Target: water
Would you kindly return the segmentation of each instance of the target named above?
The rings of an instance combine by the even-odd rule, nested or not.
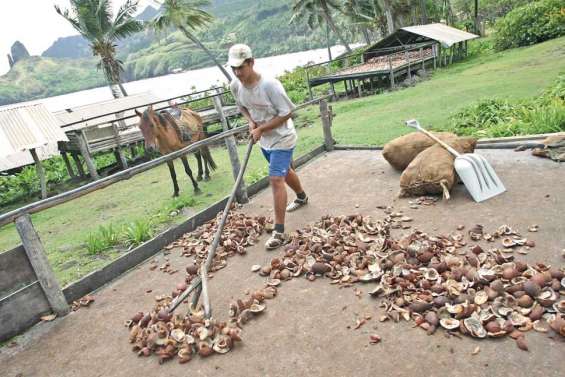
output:
[[[216,66],[174,74],[170,74],[158,77],[129,82],[124,85],[129,95],[151,92],[159,98],[168,98],[185,94],[195,91],[208,89],[213,86],[218,86],[228,81]],[[318,63],[328,60],[327,48],[323,48],[256,59],[256,70],[269,76],[277,76],[310,62]],[[108,87],[101,87],[90,89],[28,102],[25,103],[42,103],[52,112],[112,99],[111,93]],[[343,46],[338,45],[331,48],[332,56],[337,56],[345,51]]]

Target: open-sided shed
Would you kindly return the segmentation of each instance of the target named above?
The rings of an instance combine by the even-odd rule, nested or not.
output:
[[[60,127],[59,121],[41,104],[8,108],[0,110],[0,170],[7,170],[34,162],[41,182],[41,190],[43,199],[47,195],[45,174],[40,161],[57,154],[56,146],[59,141],[68,141],[67,137]]]

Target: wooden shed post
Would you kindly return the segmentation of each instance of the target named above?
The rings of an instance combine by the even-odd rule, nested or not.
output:
[[[437,44],[433,44],[432,47],[433,65],[433,69],[436,70],[437,68],[436,56],[437,54]]]
[[[120,138],[118,126],[114,123],[112,123],[112,129],[114,137],[114,139],[116,143],[116,147],[114,151],[114,154],[116,158],[118,164],[120,165],[121,169],[127,169],[128,167],[127,160],[121,146],[121,138]]]
[[[64,295],[47,259],[44,248],[38,235],[34,228],[29,215],[26,214],[19,217],[15,220],[15,224],[28,258],[49,303],[53,311],[60,316],[67,314],[70,311]]]
[[[41,198],[43,199],[47,198],[47,184],[46,180],[45,171],[39,158],[37,152],[35,148],[33,148],[29,150],[31,154],[34,161],[38,176],[40,180],[41,194]]]
[[[321,100],[319,104],[320,108],[320,113],[323,129],[324,137],[324,141],[325,147],[327,151],[334,151],[334,142],[331,131],[331,116],[332,116],[328,107],[328,104],[326,100]]]
[[[85,161],[91,177],[92,179],[96,180],[100,179],[96,169],[96,166],[91,156],[90,151],[85,133],[83,130],[80,130],[77,138],[79,145],[80,150],[83,157]]]
[[[422,65],[422,69],[424,72],[424,74],[426,70],[425,65],[425,59],[423,51],[423,48],[420,48],[419,52],[420,58]]]
[[[237,179],[241,166],[238,155],[235,137],[234,135],[225,138],[225,143],[227,148],[231,163],[232,167],[232,172],[234,179]],[[212,99],[216,110],[218,114],[224,131],[228,131],[229,129],[228,122],[223,111],[219,96],[213,96]],[[243,178],[240,185],[237,189],[236,196],[236,200],[240,203],[246,203],[249,201],[245,184]]]
[[[410,60],[409,51],[405,51],[405,58],[407,62],[407,77],[411,82],[411,69]]]
[[[66,167],[68,173],[71,179],[77,178],[76,177],[76,175],[73,169],[68,157],[67,152],[63,151],[60,151],[61,155]]]
[[[394,76],[394,72],[392,64],[392,60],[391,55],[388,55],[389,69],[390,82],[391,88],[394,88],[395,86]]]
[[[71,155],[77,167],[78,175],[79,173],[80,178],[84,178],[86,175],[83,167],[79,157],[77,153],[73,152],[71,152]]]

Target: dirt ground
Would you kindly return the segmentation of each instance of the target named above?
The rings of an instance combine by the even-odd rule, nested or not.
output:
[[[151,309],[155,295],[169,292],[183,277],[150,270],[145,263],[97,292],[95,303],[61,319],[38,325],[16,340],[17,345],[0,349],[0,375],[9,377],[56,376],[214,376],[371,376],[563,376],[565,372],[565,342],[532,331],[526,334],[530,352],[521,351],[510,338],[481,340],[449,338],[441,330],[430,336],[406,322],[378,322],[378,302],[367,294],[371,286],[360,286],[364,294],[359,299],[351,288],[340,289],[322,278],[310,283],[304,278],[283,283],[276,298],[268,302],[267,310],[244,328],[242,343],[226,355],[215,355],[206,359],[196,358],[183,366],[174,361],[159,366],[156,357],[139,358],[131,351],[123,321],[138,311]],[[384,216],[378,205],[392,205],[414,219],[412,227],[435,234],[446,234],[455,230],[457,225],[483,224],[486,232],[506,223],[537,242],[528,255],[519,257],[529,262],[542,261],[547,264],[562,266],[561,250],[565,248],[565,168],[551,161],[531,157],[528,152],[498,151],[480,151],[493,165],[508,189],[507,193],[480,204],[474,203],[461,185],[454,190],[451,201],[416,209],[409,208],[408,199],[396,199],[399,174],[391,169],[377,151],[339,151],[321,156],[300,170],[300,175],[312,202],[306,207],[288,216],[287,227],[292,230],[315,221],[325,214],[369,214],[377,218]],[[229,299],[243,297],[245,289],[261,288],[264,279],[250,271],[250,265],[264,263],[278,252],[264,252],[262,243],[248,250],[247,256],[230,258],[227,266],[210,281],[211,298],[216,317],[226,319]],[[246,213],[270,215],[271,191],[265,190],[244,207]],[[182,270],[188,261],[173,250],[169,257],[172,265]],[[371,314],[373,318],[358,330],[353,329],[357,317]],[[381,344],[369,345],[369,335],[374,333],[382,337]],[[527,227],[539,223],[539,233],[527,233]],[[396,236],[412,230],[394,230]],[[478,345],[480,353],[471,354]]]

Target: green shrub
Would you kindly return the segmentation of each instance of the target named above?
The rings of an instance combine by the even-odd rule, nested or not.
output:
[[[565,131],[565,74],[559,76],[555,83],[540,96],[531,99],[518,101],[510,101],[498,99],[487,99],[464,109],[451,117],[452,130],[459,135],[471,135],[481,137],[503,137],[521,135],[558,132]]]
[[[565,3],[561,0],[541,0],[516,8],[498,21],[495,26],[494,47],[498,50],[503,50],[517,47],[530,45],[554,38],[565,34]]]
[[[151,223],[152,222],[140,220],[137,220],[125,226],[124,231],[124,236],[126,244],[130,247],[136,246],[148,240],[152,237],[153,233],[153,227]]]
[[[119,242],[119,233],[115,228],[113,224],[108,224],[110,225],[106,226],[101,225],[98,230],[98,233],[103,242],[109,246],[114,246],[118,244]]]
[[[100,254],[100,253],[105,250],[110,246],[96,233],[89,233],[86,240],[86,247],[89,254],[94,255]]]

